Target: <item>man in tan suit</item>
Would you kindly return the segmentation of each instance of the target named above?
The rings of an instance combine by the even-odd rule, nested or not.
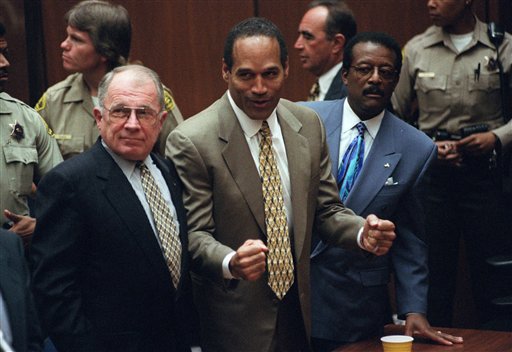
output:
[[[395,238],[393,223],[370,215],[365,221],[341,204],[331,168],[324,130],[317,115],[313,111],[279,98],[288,70],[288,55],[281,33],[270,21],[260,18],[251,18],[236,25],[229,33],[226,42],[222,67],[223,77],[228,84],[228,92],[207,109],[186,121],[169,135],[166,153],[173,160],[184,183],[184,200],[188,215],[189,247],[193,260],[194,297],[200,315],[202,348],[206,351],[296,351],[309,350],[310,325],[309,260],[312,231],[318,231],[322,239],[332,244],[360,250],[358,246],[376,255],[386,254]],[[279,171],[276,188],[279,194],[269,200],[269,189],[266,185],[269,161],[259,153],[270,138],[264,133],[269,127],[271,135],[272,166]],[[284,223],[277,230],[272,221],[276,208],[282,209]],[[277,260],[269,259],[281,255]]]

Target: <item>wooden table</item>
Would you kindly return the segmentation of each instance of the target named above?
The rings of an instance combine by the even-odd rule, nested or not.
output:
[[[512,352],[512,332],[503,332],[483,330],[457,329],[453,328],[438,328],[442,331],[455,336],[461,336],[464,340],[464,344],[455,344],[451,346],[438,345],[415,336],[412,352],[499,352]],[[337,352],[381,352],[383,351],[380,339],[373,339],[345,345],[335,350]],[[403,334],[404,326],[386,325],[384,335]]]

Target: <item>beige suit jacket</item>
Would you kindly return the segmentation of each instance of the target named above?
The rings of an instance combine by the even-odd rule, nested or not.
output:
[[[187,210],[189,230],[189,248],[193,261],[193,275],[195,300],[200,314],[202,345],[208,351],[268,351],[274,335],[278,308],[278,302],[267,284],[267,275],[254,282],[222,279],[222,261],[226,255],[240,246],[248,239],[261,239],[266,243],[266,235],[261,182],[241,127],[225,95],[206,110],[180,124],[169,136],[166,153],[173,161],[184,184],[184,202]],[[295,278],[297,283],[301,309],[308,338],[310,333],[310,300],[309,261],[312,230],[318,231],[322,238],[332,244],[357,249],[356,236],[364,221],[340,203],[335,181],[331,174],[331,167],[324,129],[317,115],[311,110],[282,99],[277,108],[277,114],[286,147],[290,176],[293,219],[291,235],[295,262]]]

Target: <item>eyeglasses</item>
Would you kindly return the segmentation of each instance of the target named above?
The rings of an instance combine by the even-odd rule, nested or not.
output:
[[[148,107],[138,107],[118,106],[114,106],[109,109],[105,108],[109,113],[109,117],[111,121],[116,124],[126,123],[134,110],[135,112],[136,118],[141,125],[146,125],[150,126],[154,125],[157,120],[158,115],[163,111],[161,110],[158,112]]]
[[[398,72],[393,68],[388,66],[380,67],[369,65],[364,65],[360,66],[349,66],[354,69],[357,75],[361,78],[369,78],[375,71],[376,68],[379,76],[384,80],[389,81],[393,80],[396,76]]]

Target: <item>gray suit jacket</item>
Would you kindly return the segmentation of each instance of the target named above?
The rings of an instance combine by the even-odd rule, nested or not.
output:
[[[240,125],[225,95],[210,107],[181,124],[170,134],[166,154],[171,157],[184,184],[184,201],[187,211],[189,230],[189,248],[193,261],[193,281],[195,298],[202,323],[202,343],[206,350],[229,351],[267,351],[275,334],[278,302],[267,284],[267,275],[254,282],[232,280],[228,283],[222,276],[222,261],[227,254],[236,249],[249,239],[260,239],[266,242],[266,236],[261,181]],[[277,108],[277,114],[286,147],[290,176],[293,214],[292,235],[292,250],[295,261],[295,275],[300,301],[300,307],[308,337],[310,333],[310,303],[309,260],[311,236],[314,226],[326,241],[338,245],[357,248],[355,239],[363,221],[340,203],[334,179],[331,174],[331,168],[324,130],[319,119],[314,112],[282,99]]]
[[[380,331],[384,323],[390,320],[389,300],[387,290],[390,274],[394,269],[398,314],[412,312],[426,313],[427,284],[427,250],[424,240],[423,210],[421,204],[421,186],[425,172],[436,156],[436,146],[426,135],[386,111],[382,123],[361,171],[344,205],[363,217],[372,213],[395,222],[397,237],[388,255],[380,257],[361,257],[321,242],[312,250],[312,266],[313,337],[345,342],[358,340]],[[343,100],[325,102],[305,103],[319,114],[325,125],[332,164],[332,172],[336,175],[339,162],[339,149],[343,116]]]

